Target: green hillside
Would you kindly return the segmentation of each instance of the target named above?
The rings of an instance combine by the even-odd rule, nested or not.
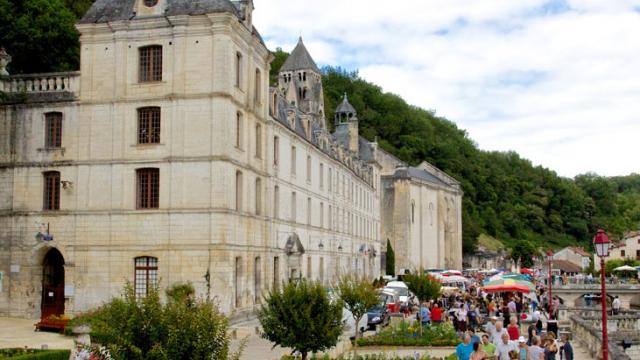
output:
[[[508,245],[521,241],[527,241],[543,247],[557,247],[568,244],[587,245],[597,228],[602,227],[615,237],[619,237],[626,231],[640,229],[640,175],[606,178],[591,174],[581,175],[573,179],[562,178],[551,170],[532,164],[514,152],[489,152],[480,150],[467,133],[452,122],[431,112],[408,104],[399,96],[383,92],[381,88],[362,79],[355,72],[350,73],[337,68],[324,68],[326,114],[330,120],[343,93],[347,91],[351,102],[359,112],[361,135],[370,140],[378,139],[381,147],[414,166],[425,159],[461,181],[464,190],[463,215],[464,249],[468,251],[474,249],[481,234],[486,234]],[[9,69],[13,73],[59,71],[78,69],[78,35],[73,25],[93,0],[0,0],[0,46],[6,47],[15,59]],[[283,51],[275,51],[276,58],[272,65],[272,81],[287,55]]]

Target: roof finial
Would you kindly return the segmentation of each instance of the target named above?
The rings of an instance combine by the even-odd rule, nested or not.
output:
[[[347,93],[345,91],[344,94],[344,98],[343,96],[344,101],[348,101]]]

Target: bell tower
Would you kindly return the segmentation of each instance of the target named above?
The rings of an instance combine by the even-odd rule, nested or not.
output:
[[[299,38],[298,43],[279,71],[278,88],[284,91],[288,103],[296,106],[303,112],[312,116],[314,122],[319,123],[322,129],[326,129],[324,113],[324,100],[321,73],[317,66],[304,45],[302,38]]]

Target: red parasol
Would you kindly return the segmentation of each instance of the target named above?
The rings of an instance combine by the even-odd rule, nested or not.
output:
[[[532,275],[533,277],[534,273],[533,270],[526,268],[522,268],[520,271],[521,275],[522,274]]]
[[[530,289],[529,286],[521,284],[501,284],[499,285],[490,285],[483,288],[485,292],[491,293],[500,292],[514,292],[529,293]]]

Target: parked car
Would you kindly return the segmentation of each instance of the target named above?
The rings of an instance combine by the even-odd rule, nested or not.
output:
[[[382,303],[367,311],[367,326],[369,330],[375,330],[377,325],[385,326],[389,324],[390,319],[390,315],[388,307],[383,303]]]

